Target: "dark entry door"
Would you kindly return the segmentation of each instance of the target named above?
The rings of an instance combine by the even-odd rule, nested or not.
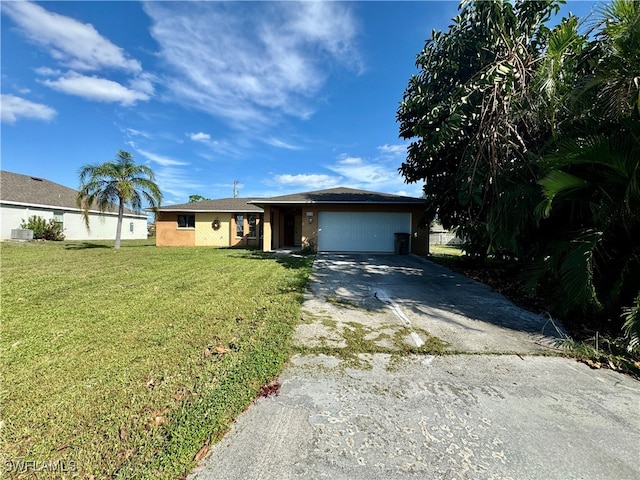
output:
[[[284,246],[293,246],[295,243],[294,237],[295,235],[295,219],[294,215],[284,215],[284,236],[283,240]]]

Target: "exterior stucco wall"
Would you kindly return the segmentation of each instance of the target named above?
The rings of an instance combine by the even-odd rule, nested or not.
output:
[[[307,207],[303,206],[301,219],[302,225],[302,248],[317,252],[318,238],[318,228],[317,224],[318,218],[318,209],[315,207]],[[309,220],[311,217],[311,223]]]
[[[243,222],[245,235],[241,237],[236,237],[236,229],[237,225],[236,220],[236,214],[231,214],[231,232],[229,246],[236,247],[260,247],[261,243],[260,238],[260,232],[263,227],[260,223],[259,218],[259,214],[254,212],[248,213],[237,212],[238,215],[243,215]],[[253,214],[256,218],[256,228],[257,230],[256,237],[249,237],[247,233],[249,230],[249,225],[248,216]]]
[[[67,240],[106,239],[115,239],[117,227],[117,216],[108,215],[110,216],[90,215],[89,229],[88,233],[82,215],[82,214],[68,212],[64,214],[63,226],[65,235]],[[147,222],[146,218],[129,217],[125,216],[122,223],[121,240],[147,239]]]
[[[177,215],[183,212],[158,212],[156,220],[156,246],[195,246],[195,228],[177,228]]]
[[[216,247],[253,246],[257,247],[261,246],[260,232],[263,227],[259,220],[259,213],[238,212],[239,215],[243,215],[243,222],[245,235],[241,237],[236,237],[236,214],[227,212],[165,212],[158,212],[156,223],[156,246],[209,246]],[[177,228],[178,215],[195,215],[195,228]],[[248,236],[249,226],[248,215],[256,215],[257,235],[254,239]],[[212,224],[215,219],[220,220],[220,227],[217,231],[212,228]]]
[[[73,211],[52,207],[31,207],[3,204],[0,208],[0,231],[1,239],[11,239],[11,229],[19,228],[23,220],[27,220],[31,216],[36,215],[48,220],[54,218],[54,214],[61,213],[63,220],[63,231],[66,240],[110,240],[115,239],[117,224],[117,214],[107,214],[89,213],[89,230],[85,226],[83,216],[80,211]],[[123,220],[121,236],[123,240],[147,238],[147,221],[145,216],[125,216]],[[133,231],[131,231],[131,223],[133,223]]]
[[[230,241],[232,217],[231,213],[220,213],[212,212],[208,213],[195,213],[195,246],[208,246],[225,247],[230,245]],[[212,224],[216,219],[220,221],[220,226],[218,230],[213,229]]]
[[[264,212],[263,235],[263,242],[262,247],[264,251],[272,251],[272,244],[274,240],[272,226],[274,217],[272,215],[272,208],[266,208]]]
[[[424,207],[422,207],[412,209],[412,224],[411,253],[422,256],[425,256],[429,254],[429,226],[421,227],[419,226],[421,218],[424,212]]]

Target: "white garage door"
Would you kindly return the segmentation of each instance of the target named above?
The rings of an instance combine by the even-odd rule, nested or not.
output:
[[[398,232],[409,233],[411,229],[411,213],[378,212],[319,212],[318,219],[318,227],[319,231],[318,246],[319,251],[366,252],[394,252],[394,233]]]

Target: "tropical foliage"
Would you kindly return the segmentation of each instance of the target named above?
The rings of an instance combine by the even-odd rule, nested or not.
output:
[[[46,220],[42,217],[35,215],[31,215],[25,222],[24,218],[21,224],[21,228],[25,229],[29,229],[33,231],[33,238],[36,239],[43,240],[62,241],[65,237],[62,226],[53,219]]]
[[[209,200],[209,199],[198,194],[193,194],[189,196],[189,203],[200,202],[200,201]]]
[[[639,316],[633,306],[640,290],[640,82],[640,2],[616,0],[602,9],[588,31],[576,16],[565,18],[553,29],[547,25],[560,4],[555,0],[536,1],[464,1],[448,32],[434,32],[417,58],[419,73],[411,78],[397,113],[401,137],[412,140],[401,172],[409,182],[423,181],[425,194],[430,201],[425,217],[427,222],[437,216],[444,226],[455,229],[468,240],[467,253],[480,257],[490,255],[508,258],[523,265],[531,287],[552,293],[554,312],[563,318],[595,319],[598,329],[607,326],[620,330],[626,312],[626,332],[636,331],[631,324]]]
[[[115,242],[115,250],[120,248],[122,225],[125,206],[139,212],[142,208],[144,201],[153,210],[161,204],[162,196],[159,188],[156,184],[153,171],[146,165],[137,165],[129,152],[121,150],[117,154],[115,160],[99,164],[84,165],[80,170],[79,175],[81,183],[77,197],[77,205],[83,210],[85,223],[89,229],[89,209],[97,207],[101,213],[108,210],[114,205],[118,206],[118,218]]]

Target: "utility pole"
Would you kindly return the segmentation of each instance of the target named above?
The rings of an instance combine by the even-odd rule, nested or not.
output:
[[[239,182],[238,180],[234,180],[233,185],[233,198],[237,198],[238,194],[237,190],[237,186]]]

